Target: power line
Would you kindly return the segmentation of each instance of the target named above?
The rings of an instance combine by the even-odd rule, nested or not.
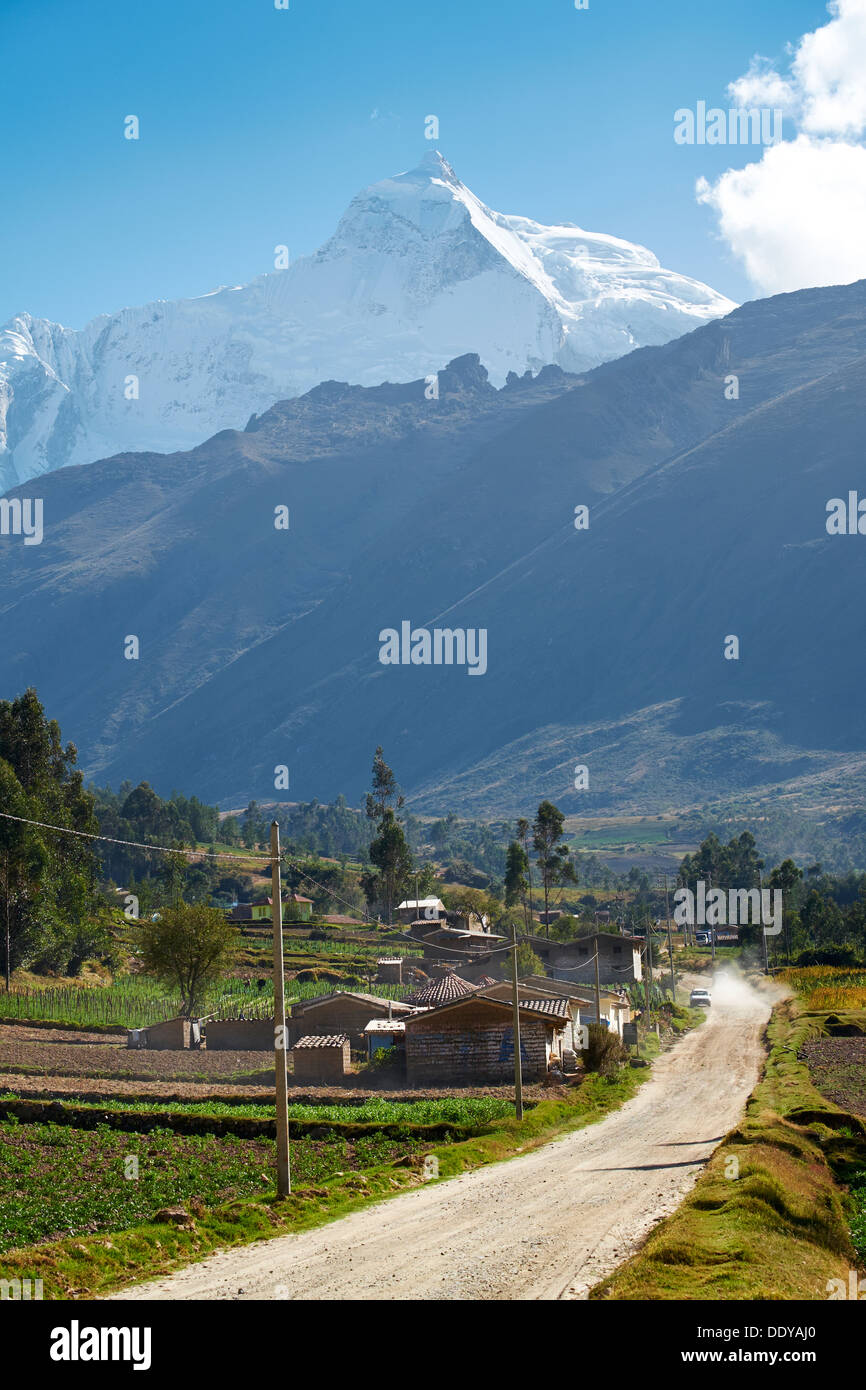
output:
[[[191,859],[209,858],[246,862],[250,860],[271,864],[273,858],[248,852],[234,854],[157,845],[144,842],[133,842],[91,832],[84,832],[68,827],[62,827],[6,813],[0,812],[2,818],[63,834],[67,834],[102,842],[168,854],[181,854]],[[311,884],[336,901],[357,912],[356,906],[310,876],[300,868],[300,861],[285,853],[286,861],[295,868],[303,882]]]
[[[263,862],[271,863],[271,857],[247,853],[235,854],[181,848],[177,849],[170,847],[140,842],[132,842],[90,832],[84,832],[67,827],[56,826],[7,813],[0,812],[0,817],[21,823],[52,831],[124,846],[171,854],[183,854],[190,857],[242,860],[254,859]]]

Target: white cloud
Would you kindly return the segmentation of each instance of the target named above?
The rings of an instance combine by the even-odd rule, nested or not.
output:
[[[697,185],[697,199],[716,210],[721,234],[760,292],[771,293],[866,278],[866,120],[866,0],[834,0],[828,7],[832,18],[825,26],[803,37],[788,56],[788,73],[781,73],[768,59],[755,57],[747,73],[730,84],[729,92],[736,105],[779,107],[796,123],[797,138],[764,149],[761,159],[740,170],[730,169],[711,185],[703,178]]]
[[[750,278],[763,294],[771,294],[819,285],[848,283],[866,276],[866,148],[860,145],[800,135],[796,139],[767,148],[761,161],[726,173],[712,186],[702,179],[698,185],[698,199],[716,210],[723,239],[744,264]]]
[[[748,73],[728,85],[728,93],[737,106],[746,107],[756,106],[761,107],[781,108],[786,114],[794,114],[798,103],[798,94],[795,85],[776,71],[768,59],[757,57],[752,60]]]

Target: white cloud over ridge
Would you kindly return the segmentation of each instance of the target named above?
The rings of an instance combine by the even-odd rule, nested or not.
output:
[[[739,170],[729,169],[712,184],[702,178],[697,184],[697,199],[715,210],[722,236],[761,293],[769,294],[822,285],[844,283],[866,277],[866,37],[866,0],[832,0],[829,23],[802,38],[789,55],[788,72],[782,73],[766,58],[755,57],[747,73],[730,84],[728,91],[736,106],[781,108],[797,127],[796,138],[764,148],[761,159]]]

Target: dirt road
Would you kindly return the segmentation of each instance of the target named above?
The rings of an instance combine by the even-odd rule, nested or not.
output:
[[[122,1299],[481,1300],[575,1299],[629,1256],[649,1228],[675,1208],[722,1137],[735,1124],[756,1081],[763,1054],[759,1036],[770,1010],[770,999],[739,981],[716,977],[709,1019],[657,1062],[653,1077],[626,1106],[599,1123],[513,1160],[407,1193],[312,1231],[214,1255],[185,1270],[116,1295]]]

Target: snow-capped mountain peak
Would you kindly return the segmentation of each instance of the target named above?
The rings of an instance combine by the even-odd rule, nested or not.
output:
[[[251,414],[333,378],[363,385],[418,379],[467,352],[478,352],[496,386],[508,375],[554,363],[579,372],[644,345],[662,343],[736,307],[705,285],[664,269],[646,248],[568,223],[552,227],[489,209],[460,179],[440,151],[431,149],[416,168],[368,186],[352,200],[332,236],[315,254],[238,286],[179,301],[161,301],[99,317],[78,332],[21,312],[0,331],[0,487],[8,487],[48,470],[129,450],[169,451],[189,447],[225,427],[243,427]]]

